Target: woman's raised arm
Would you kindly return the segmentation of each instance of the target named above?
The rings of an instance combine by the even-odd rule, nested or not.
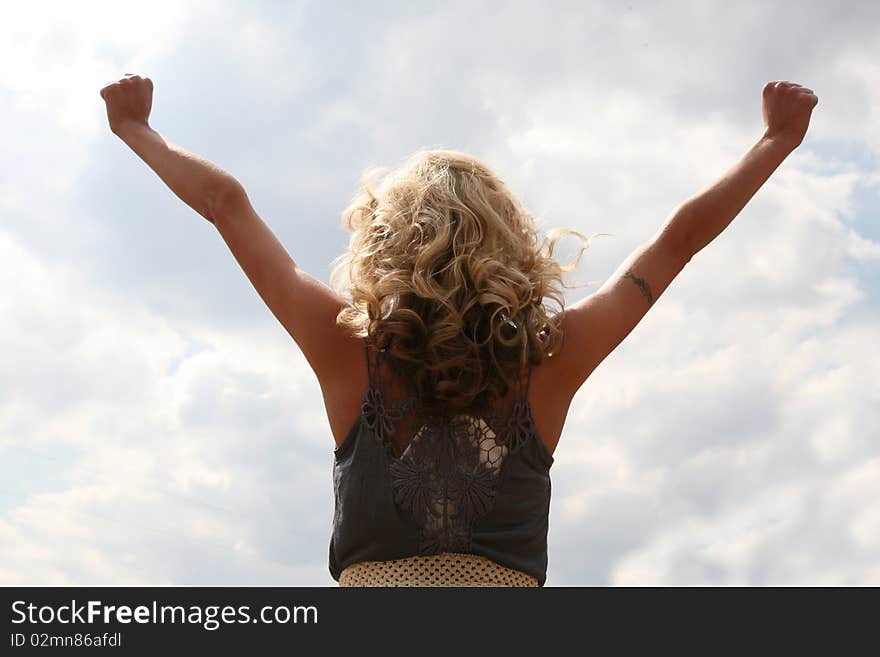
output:
[[[812,110],[818,104],[818,97],[808,88],[786,81],[776,81],[765,84],[762,93],[762,111],[765,130],[759,139],[738,162],[711,185],[683,202],[670,222],[670,228],[686,235],[691,255],[701,250],[727,227],[786,157],[802,143],[809,124]]]
[[[149,116],[152,106],[153,84],[150,78],[127,74],[123,78],[105,85],[99,92],[105,102],[110,130],[132,149],[166,184],[179,198],[210,222],[214,222],[213,214],[214,202],[227,188],[237,183],[233,176],[218,166],[172,143],[150,127]]]
[[[549,361],[560,399],[567,403],[595,369],[629,334],[696,253],[723,231],[780,164],[803,140],[812,110],[819,101],[810,89],[788,82],[769,82],[763,89],[764,133],[739,162],[708,188],[691,197],[675,209],[653,237],[637,247],[596,292],[567,308],[564,314],[562,345]]]
[[[233,176],[214,164],[173,144],[149,126],[148,120],[152,104],[153,85],[149,78],[129,76],[101,88],[100,96],[105,100],[111,130],[151,167],[177,196],[214,225],[260,296],[298,345],[318,378],[326,397],[334,398],[335,390],[349,385],[351,362],[360,364],[361,342],[335,323],[336,315],[348,303],[322,282],[300,269],[268,226],[254,209],[243,187]],[[335,427],[338,436],[343,428]]]

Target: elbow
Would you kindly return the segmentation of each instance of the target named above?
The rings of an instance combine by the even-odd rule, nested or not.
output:
[[[684,222],[677,222],[673,220],[666,223],[655,238],[657,242],[663,245],[667,252],[671,254],[678,260],[685,264],[690,261],[692,257],[696,252],[693,236],[688,229]]]
[[[233,178],[214,187],[208,197],[205,218],[218,228],[227,218],[236,214],[236,208],[240,208],[243,203],[248,201],[247,193],[241,184]]]

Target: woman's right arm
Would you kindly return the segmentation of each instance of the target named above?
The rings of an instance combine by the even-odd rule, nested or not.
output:
[[[696,254],[726,228],[787,156],[802,142],[808,126],[812,110],[818,102],[817,96],[809,89],[795,83],[782,81],[766,83],[762,93],[762,108],[765,130],[761,137],[736,164],[711,185],[683,202],[670,222],[670,228],[686,235],[691,255]]]
[[[694,255],[723,231],[781,163],[803,140],[812,110],[819,101],[811,90],[789,82],[771,82],[764,86],[762,106],[765,126],[764,134],[737,163],[711,186],[690,198],[676,208],[653,237],[637,247],[596,292],[566,309],[563,318],[563,342],[549,361],[559,393],[570,400],[592,372],[628,335]]]

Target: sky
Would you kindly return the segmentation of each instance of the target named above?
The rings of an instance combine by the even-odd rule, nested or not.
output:
[[[335,585],[326,566],[333,511],[331,434],[317,380],[297,346],[257,295],[213,226],[180,201],[108,128],[100,87],[131,72],[154,82],[151,126],[172,141],[233,173],[301,268],[328,284],[331,262],[349,243],[340,216],[369,166],[392,166],[422,147],[472,152],[495,169],[538,219],[541,235],[558,226],[613,236],[595,239],[567,280],[567,306],[589,295],[688,198],[721,177],[761,136],[761,87],[770,80],[788,80],[810,87],[819,97],[807,136],[726,230],[693,258],[634,330],[595,370],[573,399],[552,469],[547,586],[880,585],[880,275],[880,121],[879,4],[865,2],[691,2],[154,2],[17,3],[6,8],[0,31],[0,562],[1,585]],[[566,264],[578,250],[574,238],[556,251]]]

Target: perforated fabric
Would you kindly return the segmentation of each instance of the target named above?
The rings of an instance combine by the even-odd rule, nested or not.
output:
[[[532,576],[497,564],[481,556],[471,554],[446,552],[438,555],[416,556],[396,560],[359,562],[348,566],[342,571],[339,581],[340,587],[538,587],[538,581]]]
[[[343,569],[361,561],[383,561],[446,553],[479,555],[498,565],[530,575],[543,585],[547,565],[546,542],[550,495],[549,469],[554,460],[536,431],[528,401],[530,374],[493,408],[449,418],[432,417],[423,412],[412,388],[402,393],[399,379],[384,361],[383,354],[364,341],[369,383],[362,400],[362,411],[343,443],[335,450],[333,471],[335,502],[333,532],[330,544],[330,573],[338,581]]]

